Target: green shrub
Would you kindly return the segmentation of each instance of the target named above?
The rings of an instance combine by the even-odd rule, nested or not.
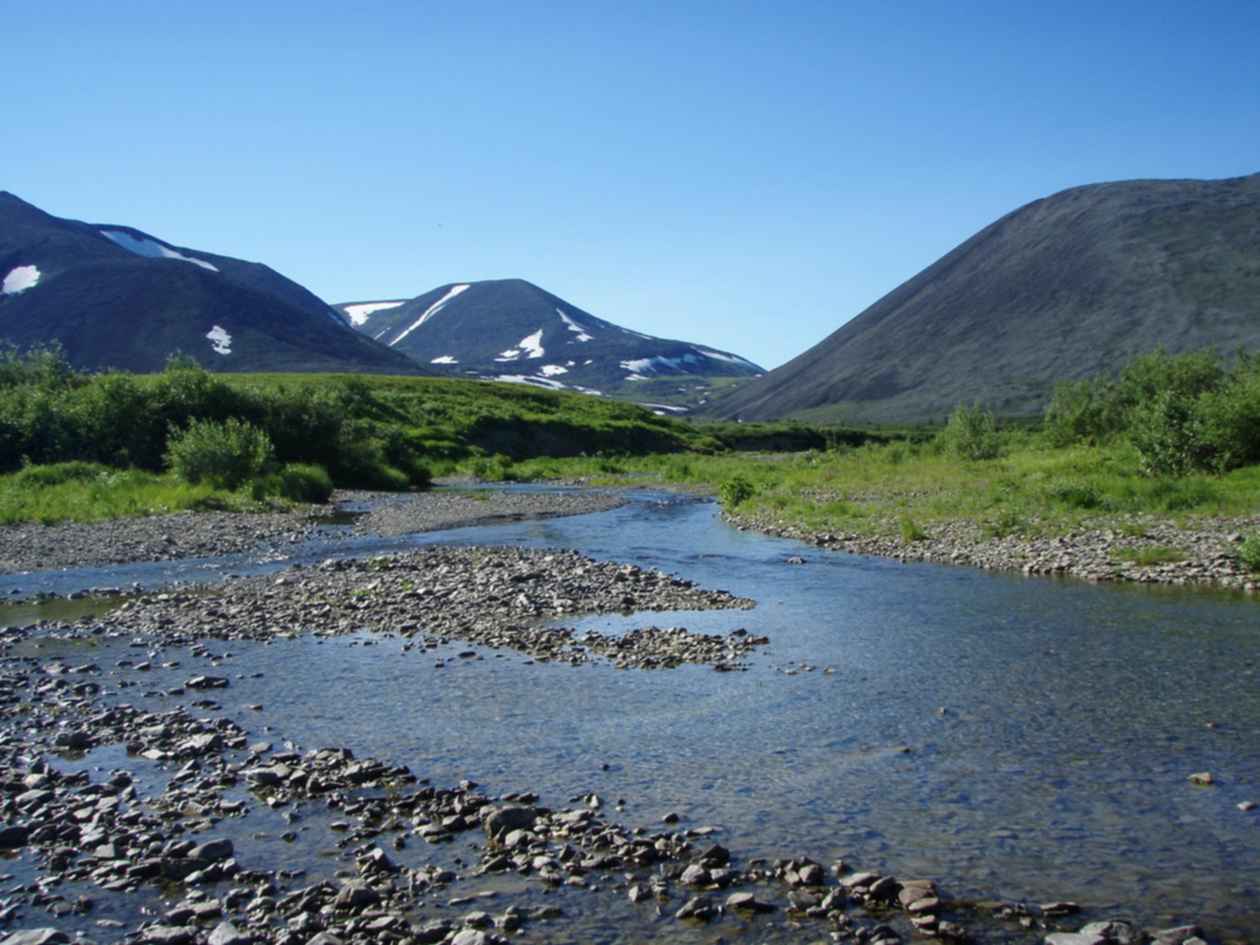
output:
[[[1212,452],[1202,420],[1195,408],[1195,400],[1186,394],[1166,389],[1157,394],[1148,402],[1134,409],[1131,416],[1129,438],[1138,452],[1141,471],[1150,476],[1183,476],[1194,471],[1210,467]]]
[[[1135,548],[1125,548],[1119,549],[1113,554],[1116,559],[1131,562],[1140,566],[1147,567],[1167,563],[1173,563],[1185,560],[1187,556],[1183,550],[1166,546],[1155,545]]]
[[[266,475],[273,462],[273,447],[266,433],[249,423],[230,418],[221,423],[211,420],[191,420],[186,429],[173,428],[169,437],[166,458],[168,467],[185,481],[195,484],[205,482],[217,487],[234,490],[249,481]]]
[[[719,488],[719,499],[722,507],[731,511],[755,495],[757,490],[751,481],[741,475],[735,475],[722,483]]]
[[[34,487],[40,488],[64,484],[70,482],[89,482],[109,476],[112,470],[101,464],[82,461],[71,461],[49,465],[27,467],[14,474],[12,482],[15,487],[22,488]]]
[[[1239,561],[1252,572],[1260,572],[1260,533],[1249,535],[1240,545],[1238,553]]]
[[[1091,482],[1065,481],[1051,484],[1044,491],[1046,498],[1070,508],[1085,510],[1093,510],[1105,507],[1108,501],[1100,489]]]
[[[491,482],[514,481],[516,477],[511,459],[503,454],[495,454],[488,457],[479,457],[470,463],[469,470],[473,477],[484,482]]]
[[[960,459],[972,461],[996,458],[1000,453],[1000,441],[993,413],[977,405],[970,406],[959,405],[951,415],[947,424],[938,436],[941,444],[946,452]]]
[[[334,485],[327,471],[320,465],[291,463],[285,465],[277,475],[280,495],[293,501],[309,503],[326,503],[334,491]]]
[[[901,538],[906,544],[928,539],[927,533],[916,524],[910,516],[906,515],[902,515],[898,522],[898,527]]]

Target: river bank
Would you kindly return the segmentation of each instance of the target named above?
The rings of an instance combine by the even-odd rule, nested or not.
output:
[[[328,505],[300,505],[286,511],[265,513],[202,511],[84,523],[45,525],[30,523],[0,526],[0,573],[209,557],[245,553],[279,555],[294,544],[346,533],[333,527],[343,518],[352,523],[353,534],[395,535],[498,522],[581,514],[613,508],[622,500],[606,493],[517,493],[490,489],[464,492],[436,491],[401,494],[341,490]],[[361,509],[363,514],[345,514],[347,509]]]

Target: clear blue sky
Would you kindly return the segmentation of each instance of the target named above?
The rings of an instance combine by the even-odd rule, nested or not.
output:
[[[1260,171],[1260,5],[1254,2],[926,3],[567,3],[91,2],[1,3],[0,186],[57,215],[134,225],[173,243],[263,261],[333,302],[411,296],[450,281],[524,276],[595,314],[637,330],[721,346],[772,367],[799,353],[996,217],[1028,201],[1080,183],[1144,177],[1229,177]]]

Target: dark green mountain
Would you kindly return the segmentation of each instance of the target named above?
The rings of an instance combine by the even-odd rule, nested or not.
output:
[[[59,341],[74,365],[85,369],[116,368],[147,372],[161,368],[170,354],[179,350],[213,369],[240,371],[356,371],[418,373],[415,363],[353,331],[333,308],[302,287],[261,264],[174,246],[127,226],[83,223],[54,217],[6,192],[0,192],[0,340],[22,348]]]
[[[1260,348],[1260,174],[1226,180],[1142,180],[1077,187],[1028,204],[993,223],[852,319],[815,347],[715,403],[711,410],[721,417],[761,419],[789,416],[891,422],[940,419],[959,403],[977,401],[1007,416],[1039,413],[1057,381],[1116,370],[1133,356],[1161,346],[1174,353],[1210,347],[1229,352],[1240,346]]]
[[[667,381],[738,377],[747,378],[762,373],[762,369],[746,359],[709,346],[648,336],[600,319],[522,279],[447,284],[413,299],[349,303],[337,306],[361,332],[428,367],[452,373],[560,389],[566,388],[650,399],[660,394]]]

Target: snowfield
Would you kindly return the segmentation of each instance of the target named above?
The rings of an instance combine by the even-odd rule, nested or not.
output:
[[[549,377],[568,373],[567,367],[559,365],[550,364],[546,365],[543,365],[541,369],[541,374]]]
[[[494,360],[498,362],[508,362],[516,360],[523,355],[528,359],[536,359],[544,357],[545,351],[541,344],[543,329],[540,328],[534,333],[523,338],[515,347],[504,350]]]
[[[444,355],[431,359],[430,364],[459,364],[458,360],[453,355]]]
[[[218,354],[226,356],[231,354],[232,336],[221,326],[216,325],[204,336],[210,341],[212,349]]]
[[[6,275],[0,288],[0,293],[7,295],[14,295],[25,291],[33,287],[39,282],[41,275],[40,270],[34,265],[17,266]]]
[[[576,334],[578,342],[590,342],[594,337],[589,334],[569,316],[565,312],[556,307],[556,311],[568,330]]]
[[[353,325],[360,326],[364,324],[373,313],[396,308],[405,304],[407,300],[396,301],[365,303],[345,306],[344,310]]]
[[[209,262],[184,255],[176,250],[150,238],[142,238],[123,231],[115,230],[100,230],[100,234],[122,248],[138,255],[151,258],[164,258],[188,262],[213,272],[219,272],[218,268]]]
[[[448,303],[469,288],[467,283],[453,286],[437,301],[432,304],[415,322],[388,344],[392,347],[396,345],[444,308]]]

